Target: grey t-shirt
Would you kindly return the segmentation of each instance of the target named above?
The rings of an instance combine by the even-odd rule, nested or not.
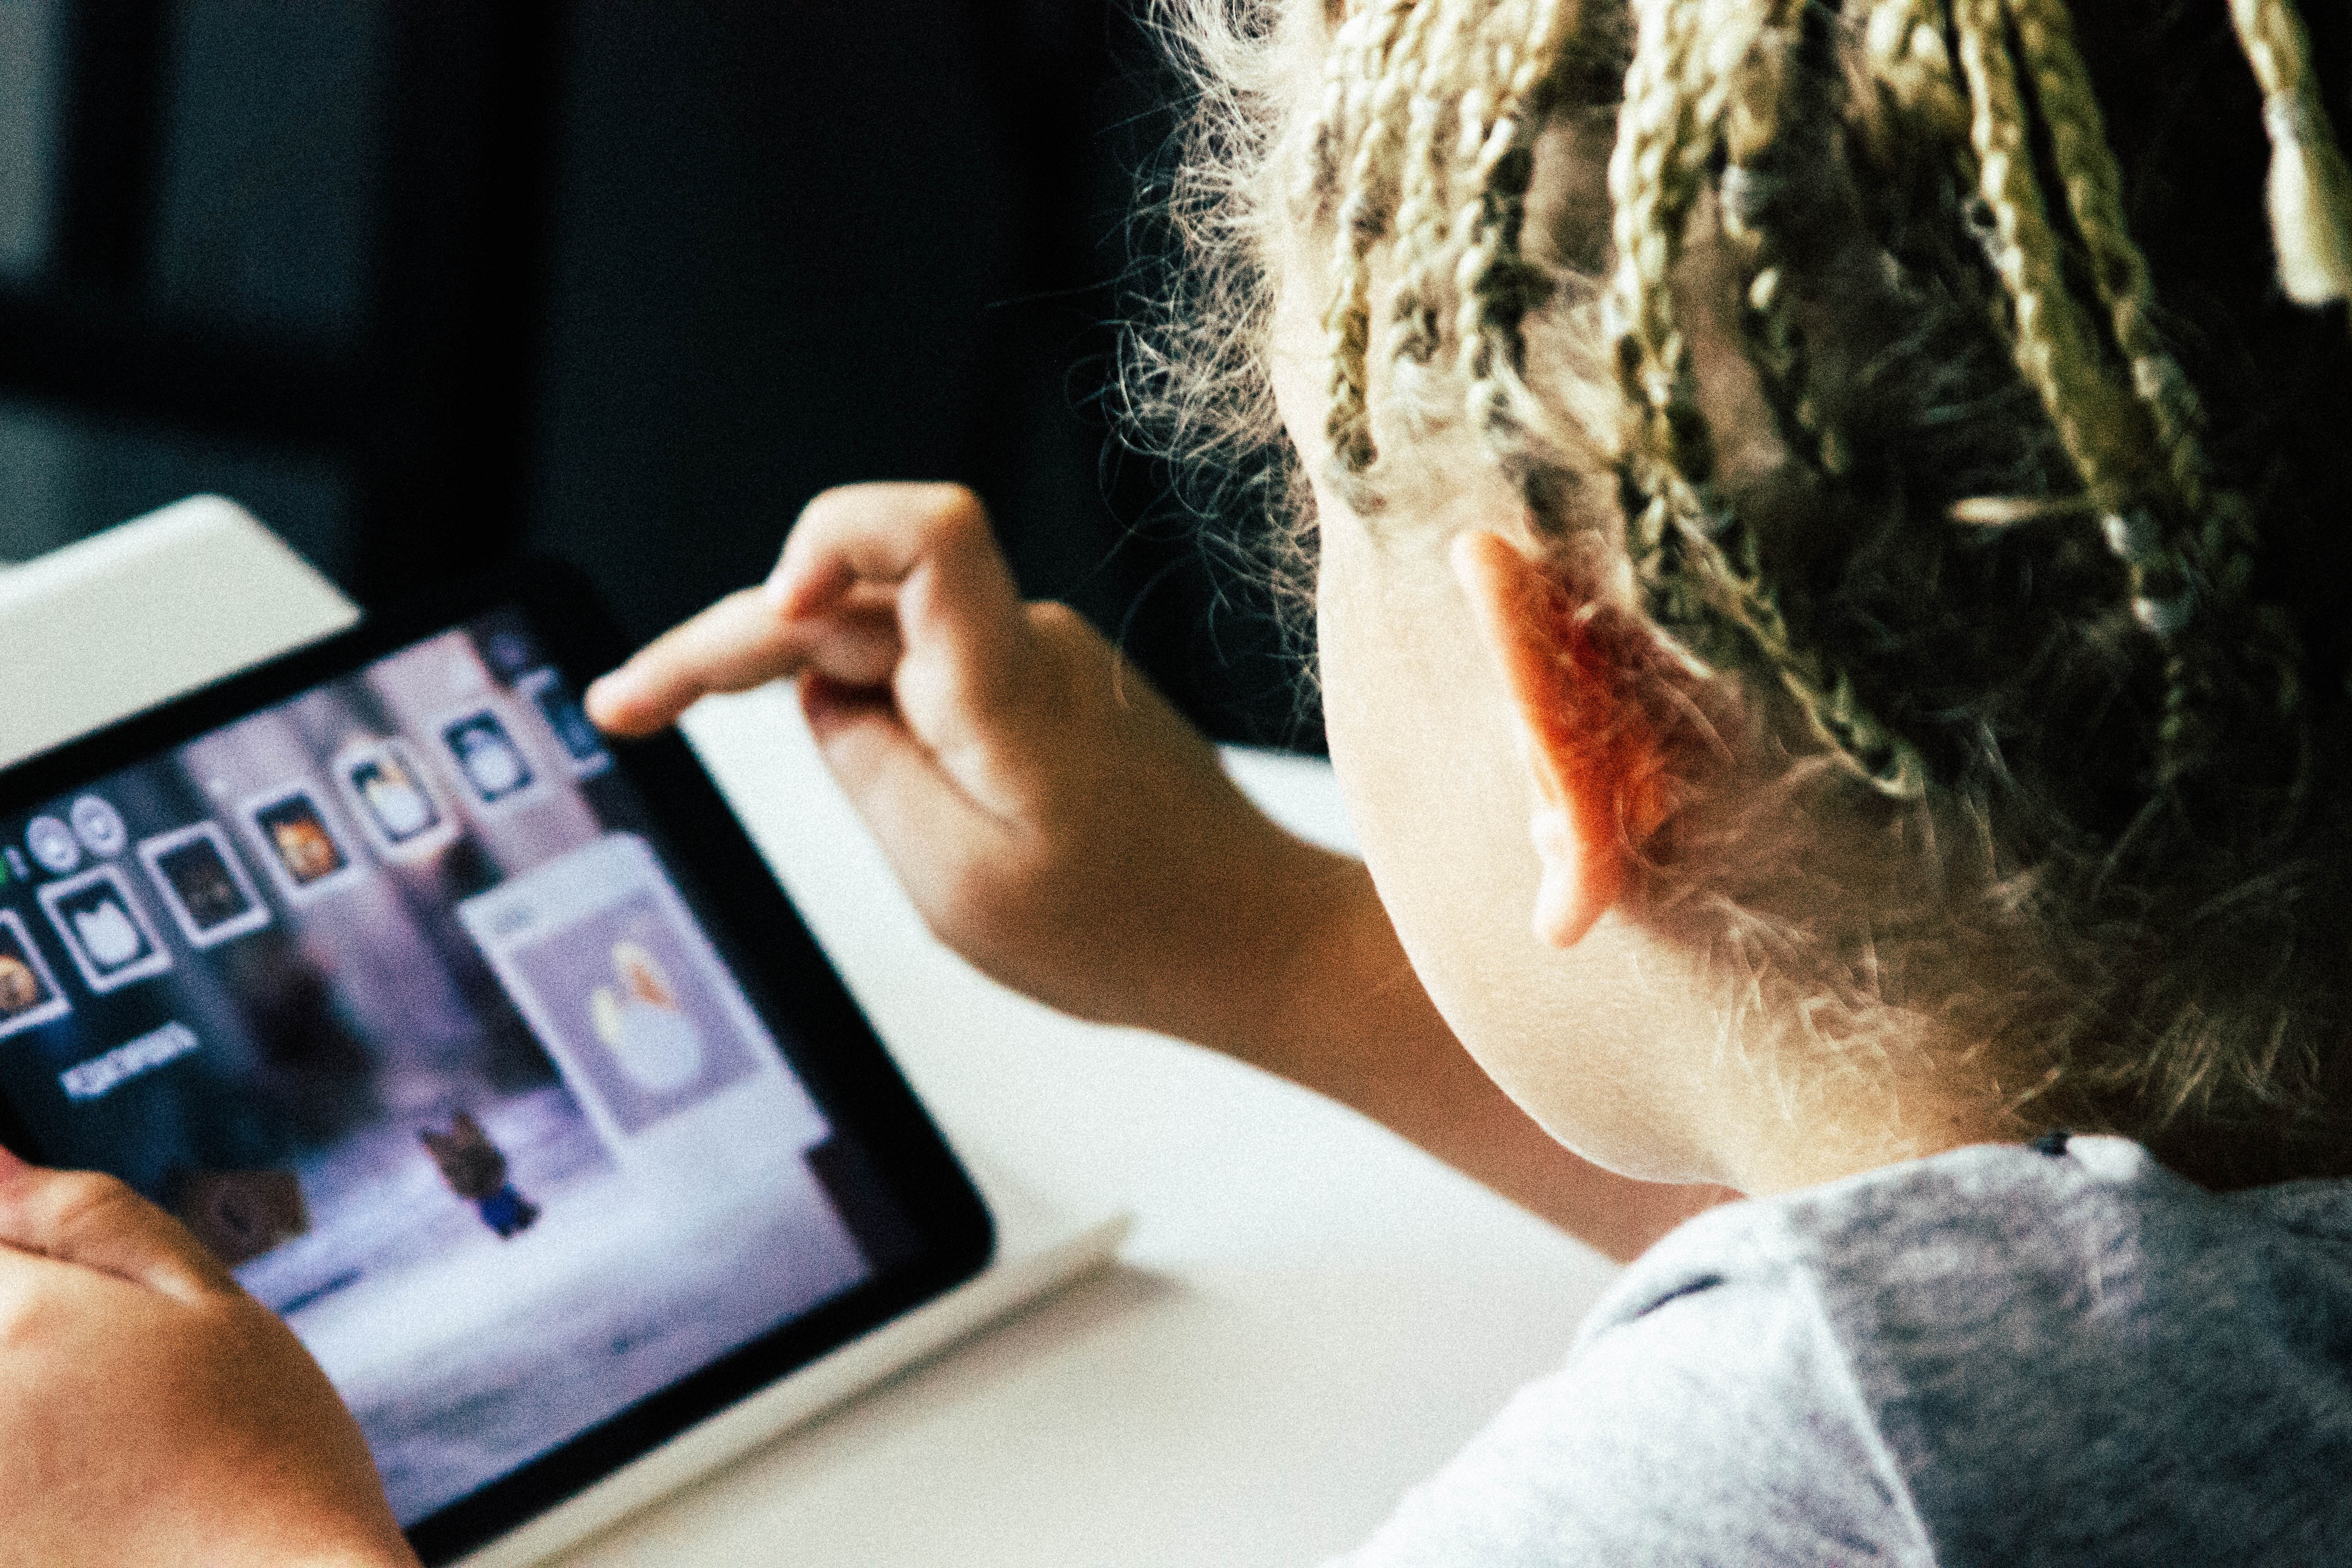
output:
[[[1529,1386],[1340,1568],[1563,1568],[1567,1565],[1850,1563],[1929,1565],[2352,1564],[2352,1182],[2312,1182],[2218,1196],[2170,1174],[2133,1142],[2076,1137],[2057,1151],[1981,1145],[1697,1216],[1636,1261],[1591,1316],[1561,1371]]]

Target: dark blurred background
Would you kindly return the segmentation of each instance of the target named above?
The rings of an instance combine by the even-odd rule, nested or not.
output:
[[[1114,447],[1104,395],[1120,319],[1160,261],[1157,231],[1128,215],[1164,177],[1175,88],[1128,0],[0,0],[0,560],[19,559],[195,490],[240,499],[365,603],[529,549],[565,555],[596,578],[634,634],[645,636],[767,570],[798,508],[823,487],[862,479],[960,479],[988,499],[1026,592],[1076,605],[1219,736],[1315,748],[1264,592],[1201,539],[1162,466]]]

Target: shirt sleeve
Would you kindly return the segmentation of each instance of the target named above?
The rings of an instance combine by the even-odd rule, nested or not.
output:
[[[1706,1283],[1591,1336],[1562,1370],[1526,1388],[1443,1470],[1412,1492],[1370,1542],[1329,1568],[1618,1568],[1624,1564],[1881,1564],[1931,1568],[1935,1558],[1896,1470],[1864,1408],[1849,1363],[1801,1275],[1772,1281]]]

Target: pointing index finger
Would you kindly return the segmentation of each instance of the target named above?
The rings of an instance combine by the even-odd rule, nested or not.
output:
[[[592,684],[584,699],[590,717],[606,731],[625,737],[643,736],[667,726],[706,693],[746,690],[796,673],[806,657],[805,634],[780,611],[772,595],[748,588],[728,596],[647,645],[618,669]]]

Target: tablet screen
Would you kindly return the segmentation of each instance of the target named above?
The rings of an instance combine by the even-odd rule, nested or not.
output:
[[[517,610],[496,610],[0,820],[0,1091],[52,1163],[111,1171],[174,1214],[302,1338],[357,1415],[404,1524],[423,1519],[869,1278],[905,1240],[906,1225],[793,1066],[797,1044],[730,959],[655,820]]]

